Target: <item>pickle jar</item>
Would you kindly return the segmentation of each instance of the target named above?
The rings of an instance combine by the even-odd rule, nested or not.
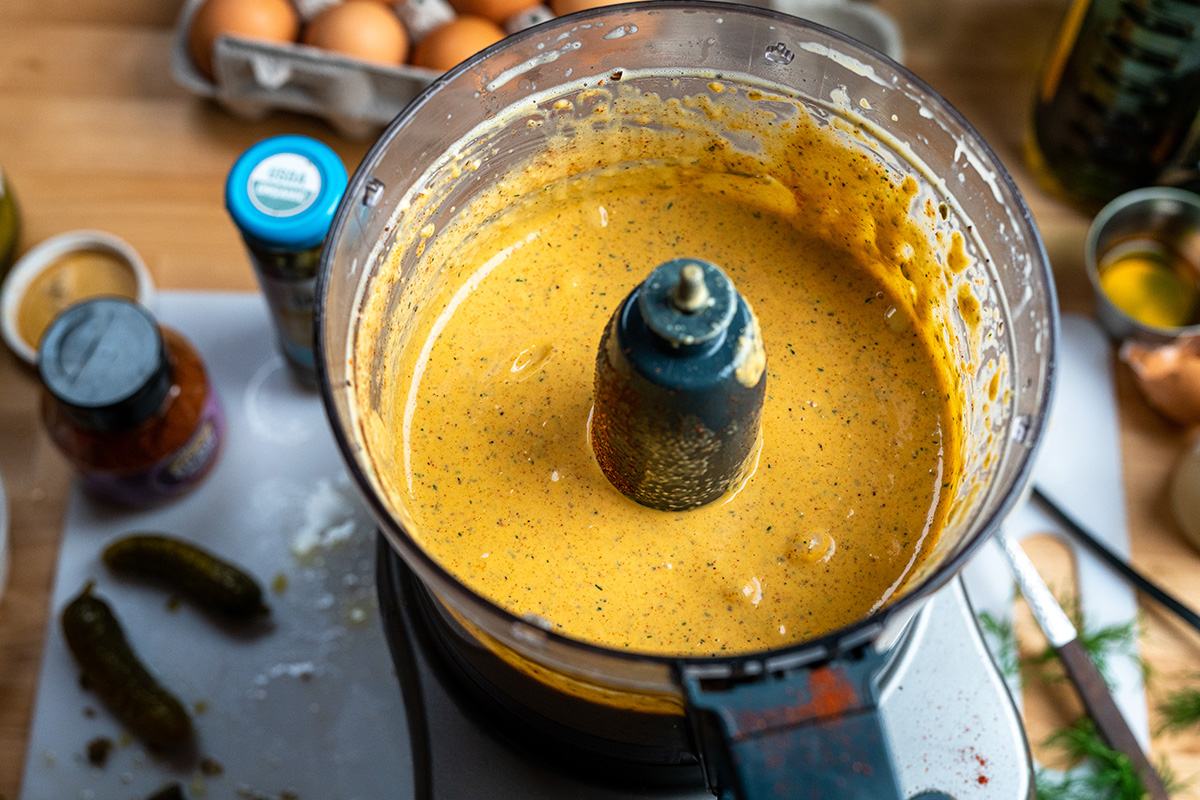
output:
[[[127,300],[107,297],[86,301],[64,311],[49,327],[39,347],[37,365],[44,386],[43,421],[51,439],[73,465],[84,487],[94,494],[125,505],[144,506],[175,498],[196,487],[211,470],[219,455],[225,431],[223,410],[200,355],[180,333],[159,324],[144,307]]]

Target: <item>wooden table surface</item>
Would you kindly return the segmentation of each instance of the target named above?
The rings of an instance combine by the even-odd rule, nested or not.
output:
[[[125,238],[142,254],[160,288],[255,290],[255,282],[239,239],[222,206],[223,181],[232,162],[250,144],[269,135],[301,132],[333,145],[353,170],[370,143],[343,139],[320,120],[279,113],[257,122],[244,121],[176,86],[169,72],[169,47],[180,0],[3,0],[0,4],[0,162],[18,196],[24,219],[22,250],[60,231],[95,227]],[[1035,78],[1068,0],[885,0],[879,4],[901,25],[909,66],[960,109],[1000,154],[1030,202],[1051,257],[1064,309],[1087,311],[1091,304],[1082,264],[1082,245],[1088,218],[1047,196],[1033,182],[1020,156]],[[70,476],[65,464],[42,433],[36,417],[38,390],[33,374],[0,347],[0,468],[11,506],[11,582],[0,606],[0,800],[14,800],[18,794],[48,618],[50,593]],[[1163,421],[1145,406],[1123,368],[1118,381],[1128,521],[1136,564],[1195,607],[1200,607],[1200,555],[1182,539],[1169,514],[1165,490],[1171,465],[1188,445],[1190,432]],[[1195,674],[1200,638],[1147,605],[1142,647],[1156,676],[1150,688],[1152,703],[1173,687],[1200,680]],[[1200,734],[1155,736],[1154,757],[1167,757],[1180,777],[1200,775]],[[1179,795],[1200,797],[1195,787]]]

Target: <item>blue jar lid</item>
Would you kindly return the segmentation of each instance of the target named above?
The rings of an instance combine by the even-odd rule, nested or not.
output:
[[[245,237],[265,245],[282,249],[304,250],[320,244],[326,237],[338,205],[348,183],[347,171],[339,157],[330,147],[312,138],[298,135],[281,135],[258,142],[241,155],[231,169],[225,187],[226,208]]]

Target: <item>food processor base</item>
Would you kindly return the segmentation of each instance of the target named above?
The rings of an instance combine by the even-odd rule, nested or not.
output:
[[[384,632],[404,693],[414,754],[416,799],[488,796],[497,800],[568,797],[593,800],[709,797],[696,764],[649,765],[594,752],[512,714],[448,657],[436,640],[407,567],[381,535],[378,546],[377,583]],[[1033,796],[1032,764],[1020,717],[980,634],[960,579],[955,578],[931,597],[912,622],[911,639],[881,693],[882,717],[905,798],[971,800],[1027,800]]]

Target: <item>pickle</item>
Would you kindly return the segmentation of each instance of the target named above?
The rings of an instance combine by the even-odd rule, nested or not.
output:
[[[173,783],[165,786],[146,799],[149,800],[187,800],[184,794],[181,786],[177,783]]]
[[[67,645],[82,671],[84,682],[133,733],[153,748],[161,750],[174,749],[188,742],[192,736],[192,723],[183,705],[150,674],[131,648],[117,619],[108,604],[92,593],[90,581],[80,594],[68,604],[62,612],[61,621]]]
[[[103,562],[117,574],[155,580],[188,597],[206,610],[217,612],[231,619],[244,620],[270,612],[263,600],[262,589],[254,578],[235,566],[187,541],[159,534],[135,534],[120,539],[110,544],[103,552]]]

